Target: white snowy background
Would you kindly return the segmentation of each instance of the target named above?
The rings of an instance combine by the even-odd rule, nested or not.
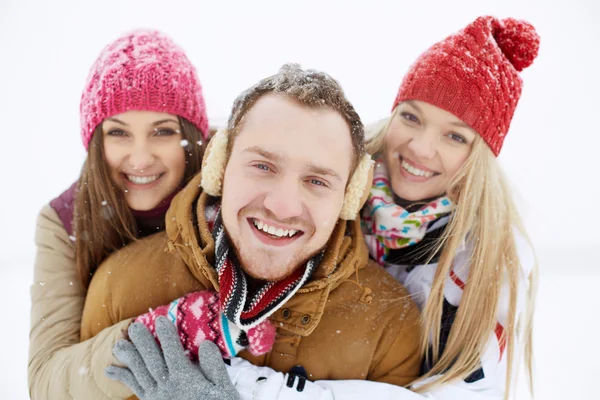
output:
[[[514,185],[530,233],[538,251],[542,276],[536,319],[536,386],[538,399],[600,399],[598,386],[600,347],[598,337],[600,266],[596,253],[600,248],[598,205],[600,190],[598,171],[600,123],[597,118],[600,105],[599,31],[600,5],[595,0],[547,1],[504,0],[500,1],[463,0],[425,1],[237,1],[58,1],[0,0],[0,207],[2,226],[0,230],[0,387],[0,399],[26,399],[30,292],[35,251],[33,236],[37,211],[76,180],[85,155],[79,136],[79,100],[88,70],[102,48],[122,33],[141,26],[162,29],[187,51],[201,78],[211,120],[220,122],[226,117],[237,93],[278,69],[283,62],[294,62],[329,72],[340,81],[366,123],[387,115],[402,77],[411,62],[427,47],[484,14],[527,19],[535,25],[542,39],[540,54],[533,66],[523,72],[524,91],[500,159]],[[527,398],[525,389],[520,386],[517,398]]]

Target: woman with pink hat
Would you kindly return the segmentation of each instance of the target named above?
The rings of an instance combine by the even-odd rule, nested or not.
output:
[[[91,357],[110,361],[112,345],[123,336],[121,324],[108,328],[96,338],[79,344],[80,321],[88,284],[96,268],[109,254],[135,240],[164,229],[164,217],[172,198],[200,169],[204,146],[209,134],[209,126],[201,85],[195,69],[181,48],[160,31],[138,30],[121,37],[107,46],[92,66],[81,100],[81,137],[88,154],[77,182],[42,209],[38,217],[35,237],[37,248],[32,296],[29,372],[30,396],[35,399],[92,398],[88,390],[96,384],[92,377],[97,372],[88,370],[85,360]],[[104,366],[99,366],[98,376],[103,376]]]

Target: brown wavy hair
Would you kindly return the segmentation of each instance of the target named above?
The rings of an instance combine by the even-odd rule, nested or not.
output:
[[[83,165],[78,184],[74,212],[74,227],[76,255],[76,265],[79,277],[84,287],[88,287],[92,276],[103,260],[113,252],[138,239],[138,228],[135,220],[122,192],[112,179],[104,152],[102,127],[101,123],[95,130],[90,143],[88,155]],[[183,118],[178,117],[181,130],[182,138],[188,141],[188,145],[184,148],[186,159],[186,165],[183,179],[179,187],[184,187],[193,176],[200,172],[201,162],[208,139],[204,140],[201,132],[192,124]]]

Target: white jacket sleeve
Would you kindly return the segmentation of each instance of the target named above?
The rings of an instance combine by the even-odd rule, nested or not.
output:
[[[277,372],[268,367],[257,367],[240,358],[233,358],[227,369],[230,377],[240,395],[241,400],[342,400],[362,400],[370,396],[379,399],[423,400],[423,398],[407,389],[389,384],[359,380],[328,381],[324,380],[313,382],[299,376]]]
[[[301,377],[277,372],[268,367],[257,367],[242,359],[235,358],[228,368],[229,375],[240,395],[241,400],[363,400],[367,398],[398,400],[478,400],[501,399],[504,393],[493,390],[478,390],[458,384],[446,385],[428,393],[418,394],[406,388],[378,382],[359,380],[346,380],[332,381],[324,380],[311,382]]]

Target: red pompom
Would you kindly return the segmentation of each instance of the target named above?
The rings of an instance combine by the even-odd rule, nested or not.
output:
[[[540,38],[535,29],[532,25],[525,21],[509,18],[501,21],[501,22],[493,34],[499,47],[518,72],[521,71],[531,65],[538,54],[540,42]]]

